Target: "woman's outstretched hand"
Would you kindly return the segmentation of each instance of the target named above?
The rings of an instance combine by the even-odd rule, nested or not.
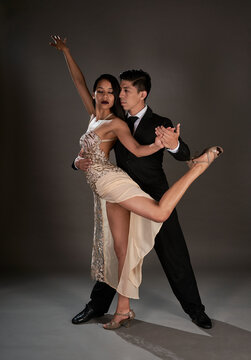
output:
[[[178,145],[178,141],[180,134],[180,124],[178,124],[176,128],[174,127],[170,127],[166,128],[163,126],[158,126],[155,130],[155,134],[160,137],[163,144],[165,148],[171,149],[175,149]]]
[[[51,42],[48,44],[54,47],[58,50],[60,51],[64,51],[64,50],[68,49],[66,45],[66,43],[67,39],[65,37],[62,41],[60,37],[61,36],[55,35],[51,35],[51,37],[54,42]]]

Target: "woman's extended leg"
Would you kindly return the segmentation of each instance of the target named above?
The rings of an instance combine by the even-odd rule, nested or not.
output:
[[[162,222],[166,220],[170,215],[190,185],[203,173],[219,154],[223,152],[222,148],[216,147],[208,149],[209,150],[196,159],[193,160],[193,167],[187,171],[188,172],[172,185],[168,191],[166,191],[160,200],[159,203],[151,199],[143,197],[136,197],[129,199],[120,203],[119,204],[126,209],[144,217],[152,220],[158,222]]]
[[[107,202],[106,205],[108,219],[111,232],[113,237],[114,243],[114,249],[118,259],[118,278],[120,278],[126,256],[128,240],[129,229],[130,217],[130,212],[126,209],[117,204]],[[129,312],[130,310],[129,298],[126,297],[118,293],[118,301],[116,311],[116,313],[125,314]],[[113,322],[118,323],[122,320],[128,318],[128,316],[123,316],[114,314]],[[104,325],[105,328],[109,328],[109,323]]]

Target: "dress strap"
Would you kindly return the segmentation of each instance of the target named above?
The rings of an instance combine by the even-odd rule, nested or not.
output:
[[[112,114],[113,116],[113,113],[111,113],[107,115],[103,120],[104,120],[108,119]]]
[[[108,142],[116,140],[116,138],[112,138],[108,139],[101,139],[102,144],[104,142]]]

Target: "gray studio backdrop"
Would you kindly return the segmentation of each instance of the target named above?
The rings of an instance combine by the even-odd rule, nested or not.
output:
[[[98,75],[105,72],[117,75],[127,68],[142,68],[152,75],[152,90],[147,103],[157,112],[172,119],[174,124],[181,123],[181,135],[194,153],[210,145],[218,144],[224,147],[224,154],[190,189],[177,208],[195,269],[236,269],[249,268],[251,243],[248,235],[250,194],[249,189],[249,139],[250,135],[248,93],[248,19],[250,7],[246,1],[167,1],[129,0],[121,2],[117,0],[75,1],[21,1],[1,1],[1,34],[2,101],[1,132],[2,189],[1,266],[5,272],[88,271],[90,264],[93,224],[93,200],[91,191],[86,184],[84,174],[71,169],[72,161],[79,150],[79,138],[86,128],[88,117],[68,73],[62,54],[48,45],[51,33],[66,36],[73,55],[80,66],[90,87]],[[174,160],[166,153],[165,168],[170,184],[186,171],[186,164]],[[153,250],[146,261],[148,267],[161,269]]]

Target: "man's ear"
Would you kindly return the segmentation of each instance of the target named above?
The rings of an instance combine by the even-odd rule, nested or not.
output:
[[[92,98],[95,99],[95,94],[96,93],[92,92]]]
[[[143,90],[145,91],[140,91],[140,96],[141,100],[144,100],[147,96],[147,91]]]

